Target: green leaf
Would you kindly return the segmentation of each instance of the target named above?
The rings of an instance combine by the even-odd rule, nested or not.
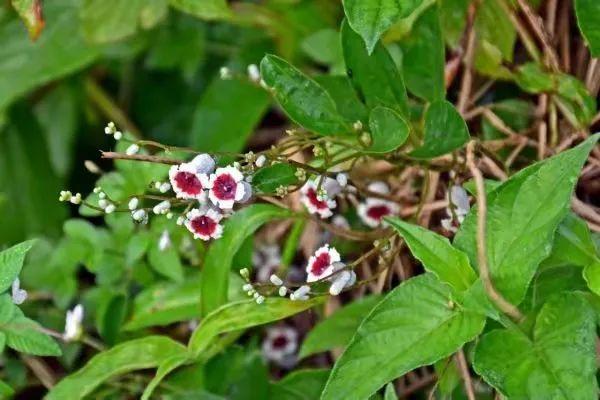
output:
[[[169,0],[171,6],[183,12],[188,13],[202,19],[209,20],[218,20],[231,18],[232,14],[227,4],[226,0]]]
[[[11,348],[17,351],[40,356],[60,356],[62,353],[60,348],[56,342],[48,335],[40,331],[40,326],[34,321],[26,317],[17,309],[16,315],[10,321],[0,325],[0,331],[6,335],[6,345]]]
[[[543,265],[576,265],[581,267],[585,267],[594,262],[598,257],[591,233],[585,221],[570,211],[561,222],[556,231],[552,247],[552,251],[546,260],[545,259]]]
[[[327,28],[318,31],[308,36],[302,41],[301,46],[302,50],[312,59],[321,64],[333,66],[337,64],[343,64],[343,59],[340,41],[339,38],[339,34],[335,29]]]
[[[262,79],[272,91],[275,98],[286,113],[293,121],[310,130],[323,135],[340,135],[348,132],[350,128],[338,111],[335,103],[331,97],[320,85],[284,60],[274,55],[266,55],[261,62],[260,66]]]
[[[341,29],[343,51],[348,75],[354,86],[370,109],[379,106],[385,106],[399,112],[403,116],[408,116],[408,99],[402,75],[388,51],[381,43],[377,43],[369,56],[360,37],[352,29],[345,20]]]
[[[296,168],[290,164],[286,163],[278,163],[259,169],[253,176],[252,185],[262,193],[275,193],[278,187],[282,186],[286,187],[298,183],[298,178],[295,176]]]
[[[488,196],[486,234],[487,260],[492,280],[496,288],[513,304],[520,303],[540,262],[549,255],[555,230],[568,212],[571,197],[579,172],[591,149],[596,143],[600,135],[596,134],[577,147],[523,169],[501,185]],[[455,238],[454,245],[468,254],[472,265],[477,265],[476,235],[476,208],[466,218]]]
[[[449,47],[456,48],[460,43],[463,34],[467,19],[467,11],[469,3],[469,0],[443,0],[439,2],[440,24],[442,29],[444,38]]]
[[[12,388],[12,387],[3,381],[0,380],[0,399],[12,399],[15,392]]]
[[[327,369],[304,369],[291,372],[279,381],[271,385],[270,398],[280,400],[313,400],[319,398],[322,390],[327,380],[330,371]]]
[[[431,364],[451,354],[478,335],[484,327],[485,317],[452,305],[452,292],[448,286],[440,282],[431,274],[427,273],[406,281],[387,295],[373,310],[361,324],[348,347],[335,364],[322,396],[322,400],[341,399],[350,400],[367,398],[386,383],[420,366]]]
[[[508,398],[521,399],[596,399],[598,392],[596,378],[595,337],[595,315],[585,300],[576,293],[564,293],[554,297],[546,303],[538,315],[532,339],[519,331],[502,329],[491,331],[482,337],[476,348],[473,365],[476,372]]]
[[[400,18],[406,17],[416,9],[422,2],[422,0],[344,0],[343,3],[346,16],[352,29],[358,33],[363,39],[370,54],[373,51],[381,35],[387,30]]]
[[[423,145],[410,153],[410,157],[421,158],[433,158],[453,151],[463,146],[470,138],[467,126],[464,120],[451,103],[443,100],[431,103],[426,112],[425,117],[425,132]]]
[[[134,330],[157,325],[161,326],[170,324],[179,321],[188,320],[199,317],[200,281],[197,279],[189,279],[181,283],[174,283],[162,282],[148,288],[136,296],[134,303],[134,310],[131,319],[124,327],[125,330]]]
[[[298,357],[303,358],[313,354],[347,346],[361,322],[382,298],[382,296],[372,295],[353,302],[336,311],[336,312],[322,321],[309,331],[302,344]]]
[[[190,141],[192,146],[199,151],[222,152],[239,152],[244,148],[246,141],[262,118],[267,109],[269,102],[269,96],[265,91],[247,82],[235,79],[225,80],[215,77],[204,93],[194,114],[192,129],[190,135]],[[235,112],[235,118],[232,118],[231,112]]]
[[[359,99],[355,91],[349,78],[345,76],[323,75],[315,76],[315,81],[321,85],[330,95],[334,101],[339,112],[348,122],[362,121],[366,123],[368,117],[368,111],[364,104]]]
[[[454,357],[450,357],[440,360],[435,363],[434,367],[437,378],[437,389],[444,399],[452,398],[451,396],[454,390],[461,382],[461,377]]]
[[[522,89],[528,92],[536,94],[536,93],[552,91],[556,85],[552,75],[543,70],[540,65],[534,62],[529,62],[518,67],[517,72],[515,76],[516,82]]]
[[[184,364],[188,361],[188,353],[182,353],[174,355],[170,358],[164,360],[158,367],[156,374],[150,382],[146,387],[141,397],[141,400],[148,400],[156,388],[160,383],[168,374]]]
[[[108,293],[101,303],[96,311],[96,325],[101,336],[107,344],[112,345],[117,341],[124,320],[127,312],[127,299],[125,295],[108,289]]]
[[[72,374],[67,376],[49,391],[46,397],[47,400],[82,399],[105,381],[132,371],[151,368],[155,368],[176,356],[185,354],[187,348],[167,337],[161,336],[149,336],[139,339],[135,339],[118,345],[93,357],[84,367]]]
[[[600,3],[594,0],[576,0],[574,5],[577,18],[577,22],[582,33],[589,47],[592,57],[600,57]]]
[[[86,37],[89,41],[96,43],[106,43],[119,40],[134,34],[140,22],[140,17],[144,4],[144,0],[84,0],[81,9],[80,14],[83,30]]]
[[[14,19],[0,23],[0,60],[14,60],[0,65],[0,76],[11,78],[0,80],[0,110],[18,97],[36,87],[84,67],[92,62],[99,54],[98,49],[86,43],[81,34],[77,15],[79,6],[77,1],[53,1],[44,3],[44,16],[47,24],[44,32],[34,44],[24,34],[20,21]]]
[[[18,13],[28,29],[29,35],[32,40],[36,40],[40,34],[45,24],[42,13],[42,5],[40,0],[11,0],[12,5]]]
[[[386,220],[405,240],[414,257],[418,259],[423,265],[426,270],[435,274],[441,281],[449,284],[458,291],[463,291],[469,288],[475,281],[477,277],[474,271],[469,264],[469,260],[466,254],[452,246],[447,238],[425,228],[405,222],[398,218],[387,218]]]
[[[257,304],[254,299],[230,303],[223,306],[215,310],[204,318],[201,324],[193,333],[187,346],[195,358],[200,357],[205,350],[209,348],[216,338],[221,334],[240,330],[260,325],[279,320],[298,313],[310,308],[322,302],[325,298],[319,297],[304,301],[294,301],[284,298],[267,298],[263,304]]]
[[[23,265],[27,253],[31,248],[35,242],[35,240],[30,240],[18,244],[0,252],[0,293],[6,291],[12,284],[14,280],[18,277]]]
[[[403,73],[406,86],[410,92],[423,99],[430,102],[444,99],[445,95],[444,69],[445,65],[444,44],[441,31],[438,12],[438,7],[435,3],[418,17],[413,26],[411,33],[400,42],[404,58]]]
[[[371,137],[371,144],[365,151],[369,153],[388,153],[400,147],[408,139],[410,127],[400,115],[395,111],[389,108],[383,107],[376,107],[371,112],[369,122]]]
[[[151,242],[148,251],[148,262],[153,269],[160,274],[176,282],[182,282],[184,278],[184,273],[179,254],[176,248],[172,246],[166,249],[162,250],[159,248],[157,242]]]
[[[248,237],[262,225],[272,219],[289,217],[289,211],[272,205],[262,204],[253,204],[237,212],[225,222],[223,235],[219,240],[212,243],[206,255],[202,272],[201,289],[202,293],[201,304],[202,315],[206,315],[227,302],[227,289],[231,264],[234,256]]]
[[[585,291],[587,287],[586,281],[583,279],[581,268],[573,265],[564,265],[560,266],[541,267],[533,280],[526,297],[520,307],[524,311],[537,313],[546,301],[554,295],[561,292]]]

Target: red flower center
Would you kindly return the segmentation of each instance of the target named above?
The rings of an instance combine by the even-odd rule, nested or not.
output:
[[[176,174],[174,179],[176,183],[180,190],[188,194],[195,195],[199,194],[203,188],[201,183],[197,176],[189,172],[181,171]]]
[[[286,336],[284,335],[281,335],[277,336],[273,339],[272,344],[273,348],[277,349],[281,349],[285,347],[288,343],[288,340]]]
[[[384,217],[391,214],[391,211],[388,206],[384,205],[377,205],[379,206],[374,206],[370,207],[367,211],[367,215],[371,218],[376,220],[379,221]]]
[[[227,200],[231,200],[235,198],[237,183],[233,177],[229,174],[222,174],[218,175],[214,182],[213,187],[213,191],[215,195],[218,199]]]
[[[307,191],[306,195],[311,203],[318,209],[327,209],[329,208],[326,201],[322,201],[317,198],[317,193],[315,189],[310,187]]]
[[[331,260],[329,255],[326,251],[317,256],[313,263],[311,267],[311,270],[312,274],[319,276],[320,275],[328,268],[331,263]]]
[[[200,235],[209,236],[215,231],[217,224],[214,220],[209,217],[205,216],[202,216],[195,218],[191,221],[191,225],[194,231]]]

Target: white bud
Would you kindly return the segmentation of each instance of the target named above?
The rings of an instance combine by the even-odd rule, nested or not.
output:
[[[334,280],[330,287],[329,291],[331,295],[335,296],[339,295],[344,288],[351,277],[351,275],[349,271],[342,271]]]
[[[279,296],[283,297],[286,296],[287,292],[287,288],[285,286],[281,286],[278,291],[279,295]]]
[[[247,283],[242,286],[243,291],[248,292],[252,290],[253,290],[253,288],[252,284]]]
[[[244,203],[250,200],[252,196],[252,187],[248,182],[244,181],[242,181],[241,184],[242,185],[244,190],[244,194],[240,200],[240,203]]]
[[[248,65],[247,70],[248,76],[250,80],[258,84],[261,80],[260,72],[259,69],[256,64],[252,64]]]
[[[171,247],[171,241],[169,233],[167,230],[164,230],[161,235],[158,242],[158,247],[160,251],[164,251]]]
[[[336,180],[341,187],[345,187],[347,185],[348,181],[348,175],[344,173],[340,173],[336,175]]]
[[[82,200],[82,196],[81,193],[76,193],[76,195],[72,197],[71,197],[70,201],[71,203],[76,205],[80,204]]]
[[[102,190],[101,187],[97,186],[99,187],[96,187],[92,190],[94,191],[92,192],[97,194]]]
[[[270,282],[277,286],[281,286],[283,283],[283,282],[277,275],[273,274],[270,277]]]
[[[133,210],[137,209],[137,208],[139,204],[139,199],[136,197],[132,197],[134,198],[131,198],[128,204],[128,206],[129,210],[133,211]]]
[[[126,149],[126,154],[129,155],[133,155],[137,154],[140,149],[140,148],[136,143],[132,144]]]
[[[302,299],[307,296],[310,291],[310,287],[306,285],[303,285],[295,291],[294,291],[290,297],[293,300],[298,299]],[[293,299],[292,297],[293,295]]]
[[[258,296],[256,299],[256,303],[258,304],[262,304],[265,300],[264,296]]]
[[[122,132],[118,131],[116,131],[113,136],[116,141],[120,140],[122,137]]]
[[[266,156],[262,154],[258,156],[255,162],[255,165],[259,168],[263,167],[265,165],[266,161]]]
[[[105,199],[106,197],[106,193],[101,191],[98,193],[98,197],[101,199]]]
[[[141,221],[145,219],[147,215],[145,210],[143,209],[139,209],[133,212],[132,213],[132,218],[136,221]]]
[[[106,214],[110,214],[115,211],[116,208],[114,204],[108,204],[105,208],[104,210]]]
[[[166,182],[165,182],[161,184],[158,189],[161,193],[165,193],[169,191],[171,188],[171,187],[170,183]]]
[[[103,198],[98,201],[98,206],[103,209],[107,208],[110,203],[105,199]]]
[[[224,66],[219,69],[220,78],[224,80],[231,79],[231,71],[226,67]]]
[[[362,122],[359,120],[358,120],[354,122],[353,125],[354,130],[358,131],[362,130],[363,126]]]
[[[197,172],[201,174],[209,174],[213,172],[216,166],[215,160],[208,154],[204,153],[198,155],[194,157],[190,163],[194,166]]]
[[[168,200],[164,200],[153,207],[153,210],[154,214],[163,214],[167,213],[170,208],[171,205],[169,201]]]
[[[98,167],[98,165],[93,162],[89,160],[85,160],[84,162],[84,166],[90,173],[97,174],[102,174],[102,170]]]
[[[176,224],[180,226],[184,224],[185,220],[185,218],[181,216],[179,216],[176,221]]]
[[[368,185],[368,189],[369,191],[381,194],[389,194],[389,189],[388,185],[384,182],[380,181],[376,181],[374,182],[373,182]]]
[[[166,218],[170,220],[171,219],[173,218],[173,213],[171,212],[169,212],[166,214]]]
[[[244,269],[240,269],[239,273],[243,278],[248,279],[249,277],[249,270],[246,268],[242,268]]]

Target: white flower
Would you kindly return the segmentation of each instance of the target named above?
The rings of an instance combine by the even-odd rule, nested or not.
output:
[[[208,176],[197,172],[197,165],[193,163],[184,163],[179,165],[171,167],[169,171],[169,177],[171,185],[175,193],[177,198],[188,199],[196,199],[202,202],[206,201],[206,190],[209,183]]]
[[[82,197],[81,193],[76,193],[74,197],[73,195],[70,199],[70,202],[73,204],[77,205],[81,203],[82,199]]]
[[[133,211],[133,210],[137,209],[137,208],[139,204],[139,199],[136,197],[132,197],[134,198],[131,198],[128,204],[128,206],[129,210]]]
[[[286,296],[287,292],[287,288],[285,286],[281,286],[278,291],[279,296],[283,297]]]
[[[252,186],[246,181],[242,181],[241,184],[243,187],[244,193],[243,197],[239,200],[240,203],[244,203],[248,202],[251,198],[253,193]]]
[[[313,282],[325,278],[334,272],[336,267],[335,264],[341,262],[341,257],[335,248],[330,248],[329,245],[324,245],[316,251],[314,255],[309,258],[306,270],[308,275],[307,282]]]
[[[23,303],[27,298],[28,294],[26,290],[20,288],[20,282],[19,278],[17,278],[13,281],[11,289],[12,299],[12,300],[14,304],[19,305]]]
[[[203,153],[194,157],[189,163],[196,167],[196,172],[200,174],[208,174],[212,173],[215,169],[216,164],[214,159],[209,154]]]
[[[158,247],[160,251],[164,251],[171,247],[171,241],[169,233],[167,230],[164,230],[159,238],[158,245]]]
[[[318,184],[313,180],[305,182],[307,183],[301,188],[301,201],[311,214],[318,214],[322,219],[327,218],[334,214],[332,211],[337,205],[336,201],[330,198],[334,196],[327,192],[328,199],[319,199],[319,195],[317,191]]]
[[[110,121],[104,129],[105,134],[109,135],[113,135],[116,131],[116,127],[114,123],[114,122]]]
[[[269,327],[265,338],[262,344],[262,353],[267,360],[274,362],[283,367],[290,367],[295,363],[295,359],[294,355],[298,347],[298,334],[296,330],[290,327]]]
[[[250,80],[258,84],[261,80],[260,72],[259,69],[256,64],[252,64],[248,65],[247,70],[248,76]]]
[[[135,144],[131,144],[126,150],[126,154],[129,155],[134,155],[138,153],[140,149],[139,145]]]
[[[442,227],[448,231],[453,232],[457,232],[457,228],[463,221],[465,217],[470,211],[470,205],[468,195],[465,189],[460,186],[455,185],[450,188],[447,194],[448,200],[450,204],[446,209],[446,212],[449,218],[442,219],[441,222]]]
[[[208,185],[209,191],[208,195],[210,199],[214,204],[223,209],[231,209],[236,201],[239,202],[245,197],[245,190],[243,182],[243,175],[237,168],[230,166],[222,168],[217,168],[214,174],[211,174]]]
[[[262,154],[258,156],[255,162],[256,167],[261,168],[265,165],[266,161],[267,160],[265,155]]]
[[[164,200],[154,206],[153,209],[154,214],[166,214],[169,210],[171,206],[171,204],[168,200]]]
[[[82,304],[77,304],[72,310],[68,310],[66,314],[65,327],[63,337],[65,341],[70,341],[79,339],[79,338],[83,332],[82,327],[82,323],[84,314],[84,310]]]
[[[373,228],[386,225],[383,218],[387,216],[397,215],[399,211],[399,207],[395,202],[377,198],[369,198],[364,202],[359,204],[357,208],[357,213],[363,222],[368,226]]]
[[[193,209],[187,213],[186,217],[185,225],[189,231],[193,233],[195,239],[200,239],[206,241],[212,239],[210,238],[217,239],[221,237],[223,230],[223,226],[219,223],[223,217],[219,212],[211,208],[203,210],[199,209]]]
[[[69,191],[63,191],[65,190],[61,191],[59,197],[59,201],[70,201],[72,197],[72,193]]]

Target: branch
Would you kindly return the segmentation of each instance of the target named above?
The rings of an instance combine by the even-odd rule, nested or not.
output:
[[[101,151],[101,158],[108,159],[130,160],[164,164],[173,165],[178,165],[182,163],[182,161],[174,159],[163,157],[141,154],[127,155],[129,154],[114,152],[107,152]]]
[[[475,164],[474,159],[474,151],[475,141],[470,141],[467,146],[466,162],[469,169],[475,180],[477,192],[477,252],[479,271],[485,289],[488,296],[498,307],[503,312],[518,322],[523,319],[523,314],[513,305],[509,302],[497,291],[492,282],[488,264],[487,265],[486,242],[486,216],[487,212],[486,195],[483,176]]]

